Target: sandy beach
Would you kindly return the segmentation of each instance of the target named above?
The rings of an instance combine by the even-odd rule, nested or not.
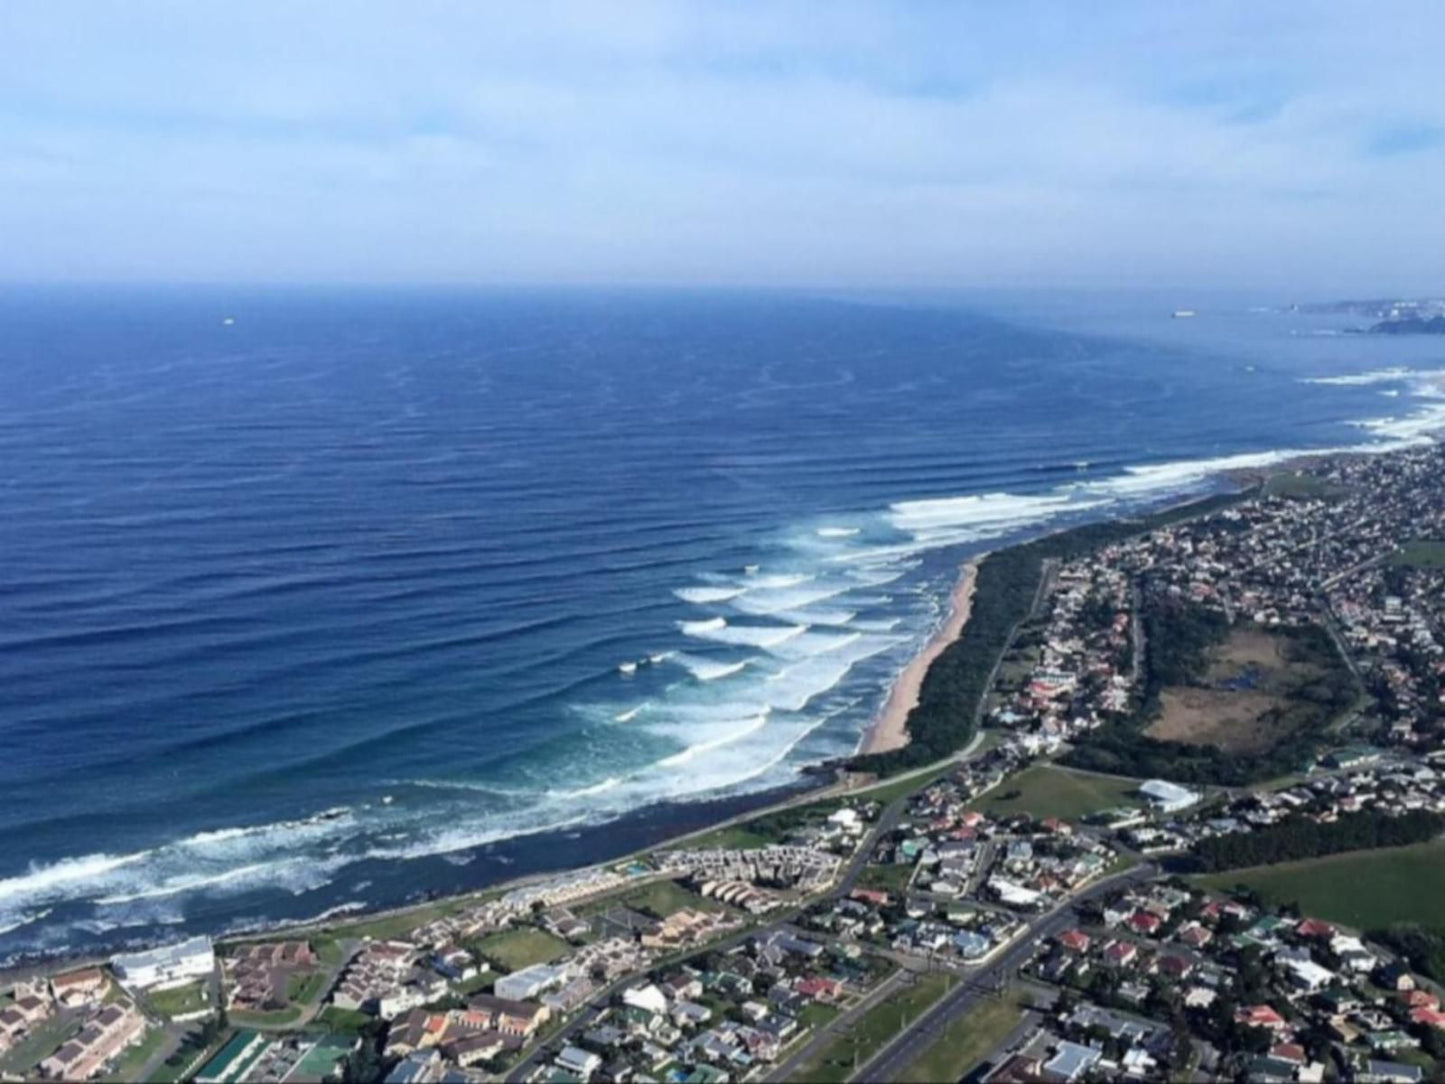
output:
[[[905,726],[908,715],[918,703],[921,686],[929,667],[945,648],[959,637],[970,616],[978,565],[987,554],[980,554],[964,564],[950,599],[949,613],[943,623],[920,652],[912,659],[898,676],[882,709],[870,725],[859,746],[859,753],[878,753],[900,748],[909,742]]]

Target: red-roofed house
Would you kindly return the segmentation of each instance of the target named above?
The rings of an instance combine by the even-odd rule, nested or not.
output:
[[[1238,1009],[1236,1013],[1236,1022],[1245,1026],[1267,1028],[1271,1030],[1283,1030],[1288,1027],[1287,1023],[1281,1015],[1269,1005],[1262,1004]]]
[[[1324,921],[1312,918],[1306,918],[1297,924],[1295,932],[1298,936],[1308,938],[1330,939],[1335,935],[1336,931],[1332,925]]]
[[[1062,835],[1068,835],[1072,834],[1073,830],[1072,826],[1066,822],[1056,817],[1048,817],[1041,822],[1044,829],[1051,833]]]
[[[1307,1060],[1307,1053],[1303,1047],[1296,1043],[1280,1043],[1270,1049],[1270,1056],[1304,1066]]]
[[[1445,1029],[1445,1014],[1436,1008],[1421,1007],[1411,1010],[1410,1017],[1412,1023],[1433,1027],[1439,1029]]]
[[[810,977],[799,981],[795,984],[794,988],[798,994],[811,999],[826,1002],[835,1001],[842,994],[842,984],[834,980],[822,977]]]
[[[1195,965],[1185,957],[1176,955],[1165,955],[1158,958],[1156,966],[1160,973],[1175,979],[1183,979],[1193,972]]]
[[[1092,942],[1090,937],[1082,931],[1077,929],[1071,929],[1058,937],[1059,944],[1069,951],[1077,953],[1083,953],[1087,952]]]
[[[1417,989],[1406,993],[1404,997],[1405,1004],[1411,1008],[1428,1008],[1437,1009],[1441,1006],[1439,997],[1429,991]]]
[[[1138,947],[1130,941],[1113,941],[1103,951],[1104,958],[1108,963],[1120,966],[1128,965],[1135,959],[1138,953]]]
[[[1213,933],[1205,927],[1197,924],[1192,924],[1179,931],[1177,938],[1182,943],[1196,949],[1204,948],[1213,938]]]
[[[855,888],[851,894],[853,899],[878,907],[886,906],[889,902],[890,896],[886,891],[863,888]]]
[[[1141,934],[1151,935],[1159,929],[1163,922],[1158,916],[1146,911],[1141,910],[1135,912],[1127,921],[1127,925]]]

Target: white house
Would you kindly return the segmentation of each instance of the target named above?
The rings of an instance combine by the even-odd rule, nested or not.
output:
[[[180,943],[142,952],[112,956],[110,962],[112,969],[125,984],[134,988],[167,987],[181,985],[199,977],[210,975],[215,969],[214,949],[209,937],[199,936]]]

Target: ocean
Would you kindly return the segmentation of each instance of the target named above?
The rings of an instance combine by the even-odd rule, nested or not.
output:
[[[796,782],[803,766],[851,752],[905,661],[930,635],[962,557],[1064,524],[1160,505],[1225,485],[1220,472],[1308,449],[1398,446],[1445,422],[1445,342],[1343,334],[1352,320],[1264,310],[1285,298],[1005,293],[932,298],[676,292],[10,288],[0,300],[0,956],[100,949],[200,932],[216,933],[483,885],[518,873],[607,858]]]

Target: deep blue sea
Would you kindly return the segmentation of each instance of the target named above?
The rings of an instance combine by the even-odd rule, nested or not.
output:
[[[961,557],[1059,524],[1167,502],[1220,485],[1219,471],[1299,449],[1394,445],[1440,423],[1445,342],[1339,334],[1351,321],[1256,310],[1289,298],[1009,294],[907,299],[677,293],[208,290],[9,290],[0,294],[0,866],[0,955],[98,947],[390,903],[563,863],[600,859],[707,815],[708,804],[796,782],[801,766],[852,751],[894,674],[931,631]],[[1198,305],[1195,319],[1170,319],[1180,304]]]

